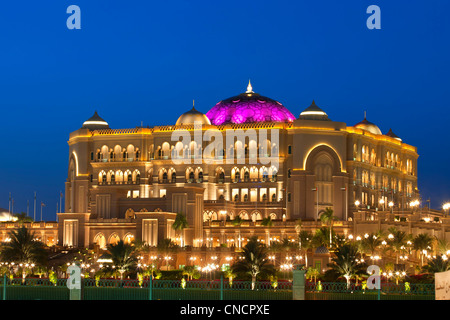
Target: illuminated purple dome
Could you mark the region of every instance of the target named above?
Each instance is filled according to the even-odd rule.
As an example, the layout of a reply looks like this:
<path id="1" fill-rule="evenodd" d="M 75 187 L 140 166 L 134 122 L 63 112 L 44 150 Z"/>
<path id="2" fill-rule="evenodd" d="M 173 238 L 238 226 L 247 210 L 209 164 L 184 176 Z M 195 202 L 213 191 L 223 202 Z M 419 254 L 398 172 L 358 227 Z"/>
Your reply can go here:
<path id="1" fill-rule="evenodd" d="M 250 81 L 246 92 L 219 102 L 210 110 L 206 114 L 213 125 L 220 125 L 230 123 L 240 124 L 241 123 L 264 122 L 291 122 L 295 120 L 295 118 L 292 113 L 279 102 L 253 92 Z"/>

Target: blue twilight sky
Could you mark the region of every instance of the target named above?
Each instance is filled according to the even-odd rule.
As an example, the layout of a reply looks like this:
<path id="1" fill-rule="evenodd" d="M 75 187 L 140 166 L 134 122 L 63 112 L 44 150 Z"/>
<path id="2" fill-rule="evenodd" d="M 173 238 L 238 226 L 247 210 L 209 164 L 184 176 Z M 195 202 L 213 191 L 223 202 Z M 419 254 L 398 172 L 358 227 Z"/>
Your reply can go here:
<path id="1" fill-rule="evenodd" d="M 245 91 L 248 79 L 252 80 L 254 91 L 280 101 L 296 116 L 314 100 L 326 111 L 331 119 L 353 125 L 363 119 L 363 112 L 386 133 L 391 128 L 407 143 L 419 147 L 419 187 L 424 199 L 431 198 L 432 207 L 439 208 L 444 201 L 450 200 L 448 131 L 449 127 L 450 47 L 449 0 L 424 1 L 347 0 L 343 1 L 233 1 L 137 1 L 61 0 L 56 1 L 7 1 L 0 6 L 0 104 L 1 111 L 0 142 L 2 152 L 0 158 L 0 207 L 8 209 L 8 194 L 13 193 L 15 212 L 27 211 L 27 199 L 33 215 L 33 192 L 37 190 L 37 203 L 45 202 L 44 219 L 55 220 L 56 205 L 67 175 L 69 133 L 79 128 L 96 110 L 114 128 L 128 128 L 143 125 L 173 124 L 181 113 L 191 108 L 193 98 L 197 109 L 206 112 L 219 101 Z M 73 3 L 81 8 L 81 30 L 67 30 L 67 7 Z M 368 30 L 366 8 L 373 3 L 381 8 L 381 30 Z M 38 205 L 37 219 L 41 213 Z"/>

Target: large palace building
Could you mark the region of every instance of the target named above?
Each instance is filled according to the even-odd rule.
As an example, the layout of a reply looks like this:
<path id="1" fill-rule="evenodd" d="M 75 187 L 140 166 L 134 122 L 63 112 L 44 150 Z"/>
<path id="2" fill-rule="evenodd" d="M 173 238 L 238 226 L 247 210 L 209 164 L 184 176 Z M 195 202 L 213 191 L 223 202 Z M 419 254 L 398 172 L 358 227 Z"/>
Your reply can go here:
<path id="1" fill-rule="evenodd" d="M 353 126 L 332 120 L 314 101 L 309 107 L 295 115 L 279 102 L 256 93 L 249 84 L 246 92 L 219 102 L 204 114 L 193 108 L 180 116 L 174 125 L 113 129 L 96 113 L 79 128 L 70 134 L 68 176 L 65 189 L 65 212 L 59 215 L 58 244 L 83 248 L 95 244 L 102 248 L 121 239 L 125 241 L 140 240 L 151 246 L 155 246 L 164 239 L 181 240 L 172 227 L 177 213 L 182 213 L 187 217 L 188 226 L 183 232 L 185 244 L 193 247 L 235 245 L 255 235 L 267 244 L 275 239 L 294 238 L 297 232 L 296 223 L 299 219 L 312 228 L 324 210 L 331 207 L 338 220 L 335 224 L 338 231 L 346 234 L 354 232 L 355 222 L 363 212 L 365 221 L 373 221 L 395 212 L 400 214 L 413 210 L 409 207 L 419 196 L 417 186 L 417 150 L 390 131 L 384 134 L 377 126 L 365 119 Z M 261 225 L 262 218 L 272 218 L 273 224 L 270 228 Z M 244 223 L 237 225 L 232 223 L 236 216 L 240 216 Z"/>

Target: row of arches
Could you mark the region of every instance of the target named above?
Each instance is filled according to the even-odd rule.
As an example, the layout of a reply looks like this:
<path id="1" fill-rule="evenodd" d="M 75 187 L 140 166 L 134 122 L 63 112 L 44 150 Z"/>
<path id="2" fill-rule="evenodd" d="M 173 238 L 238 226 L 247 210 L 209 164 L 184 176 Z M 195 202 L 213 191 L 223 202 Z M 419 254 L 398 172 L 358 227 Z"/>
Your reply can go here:
<path id="1" fill-rule="evenodd" d="M 232 210 L 230 213 L 226 212 L 226 213 L 217 212 L 213 210 L 205 210 L 203 214 L 203 221 L 206 222 L 210 221 L 227 220 L 233 220 L 237 216 L 238 216 L 243 220 L 249 221 L 250 220 L 254 222 L 259 221 L 263 219 L 262 213 L 256 210 L 249 213 L 248 211 L 244 210 L 240 211 L 237 215 Z M 277 214 L 273 212 L 268 215 L 272 220 L 277 220 Z"/>
<path id="2" fill-rule="evenodd" d="M 100 171 L 98 175 L 98 183 L 101 184 L 139 184 L 141 175 L 140 176 L 140 171 L 136 169 L 132 171 L 129 169 L 124 171 L 120 170 L 110 170 L 106 172 L 105 170 Z"/>
<path id="3" fill-rule="evenodd" d="M 259 153 L 259 157 L 278 157 L 279 149 L 277 144 L 270 141 L 270 139 L 266 139 L 263 143 L 258 144 L 255 140 L 251 140 L 247 143 L 243 143 L 242 141 L 238 140 L 231 144 L 225 149 L 222 142 L 218 142 L 212 150 L 213 154 L 205 154 L 206 158 L 212 156 L 217 158 L 220 157 L 240 158 L 247 157 L 256 158 Z M 184 144 L 180 141 L 179 141 L 172 145 L 168 142 L 164 142 L 160 146 L 156 147 L 156 154 L 158 158 L 168 159 L 170 156 L 173 159 L 183 159 L 202 156 L 204 147 L 195 141 L 190 141 L 189 144 Z"/>
<path id="4" fill-rule="evenodd" d="M 245 166 L 241 168 L 235 167 L 231 170 L 231 182 L 240 182 L 261 181 L 265 182 L 268 181 L 277 182 L 277 177 L 278 171 L 276 167 L 272 166 L 268 168 L 264 166 L 258 168 L 255 166 L 248 168 Z M 218 168 L 219 172 L 224 172 L 222 168 Z"/>
<path id="5" fill-rule="evenodd" d="M 241 168 L 236 167 L 232 168 L 230 174 L 232 182 L 240 182 L 261 181 L 265 182 L 269 181 L 276 182 L 277 180 L 278 171 L 276 167 L 272 166 L 268 168 L 264 166 L 258 168 L 255 166 L 249 167 L 245 166 Z M 195 168 L 191 167 L 187 167 L 182 174 L 188 183 L 194 183 L 192 182 L 202 183 L 204 180 L 203 168 L 199 167 Z M 158 169 L 158 183 L 176 183 L 178 175 L 176 169 L 172 167 L 171 169 L 163 168 Z M 215 175 L 217 183 L 223 183 L 225 180 L 225 171 L 221 166 L 215 169 Z M 150 170 L 149 175 L 151 181 L 152 172 Z"/>
<path id="6" fill-rule="evenodd" d="M 125 234 L 122 239 L 119 235 L 117 234 L 119 233 L 114 232 L 107 237 L 101 231 L 94 236 L 94 238 L 93 242 L 99 246 L 103 250 L 107 248 L 107 245 L 113 245 L 117 243 L 121 240 L 123 240 L 125 243 L 130 244 L 135 240 L 135 238 L 134 234 L 130 232 Z"/>
<path id="7" fill-rule="evenodd" d="M 112 148 L 106 145 L 104 145 L 96 151 L 95 158 L 93 151 L 91 154 L 91 161 L 101 161 L 105 162 L 116 161 L 134 161 L 140 160 L 141 156 L 141 150 L 130 143 L 127 147 L 123 147 L 119 145 L 117 145 Z"/>

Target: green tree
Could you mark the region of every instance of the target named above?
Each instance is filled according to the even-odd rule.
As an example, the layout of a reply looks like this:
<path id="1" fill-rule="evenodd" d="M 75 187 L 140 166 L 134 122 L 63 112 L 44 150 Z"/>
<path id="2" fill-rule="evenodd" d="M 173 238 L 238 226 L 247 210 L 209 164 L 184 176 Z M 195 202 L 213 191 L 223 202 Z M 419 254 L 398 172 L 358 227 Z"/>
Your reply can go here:
<path id="1" fill-rule="evenodd" d="M 371 256 L 375 256 L 379 249 L 382 243 L 382 241 L 380 237 L 377 233 L 370 233 L 372 234 L 368 234 L 368 236 L 361 240 L 361 251 L 366 254 Z"/>
<path id="2" fill-rule="evenodd" d="M 310 232 L 304 230 L 299 233 L 299 246 L 300 252 L 303 252 L 305 259 L 305 266 L 308 267 L 308 250 L 312 248 L 312 244 L 313 234 Z"/>
<path id="3" fill-rule="evenodd" d="M 409 235 L 402 231 L 400 231 L 395 228 L 390 228 L 389 230 L 390 234 L 388 238 L 388 243 L 390 247 L 390 250 L 395 253 L 396 257 L 396 262 L 398 265 L 399 261 L 399 254 L 406 251 L 406 246 L 408 241 L 411 237 Z"/>
<path id="4" fill-rule="evenodd" d="M 180 233 L 180 237 L 181 239 L 180 243 L 181 247 L 184 247 L 184 228 L 185 230 L 188 226 L 188 222 L 187 219 L 185 215 L 181 213 L 177 213 L 174 223 L 173 222 L 172 227 L 175 231 Z"/>
<path id="5" fill-rule="evenodd" d="M 421 269 L 425 272 L 429 273 L 434 274 L 438 272 L 444 272 L 450 270 L 450 264 L 448 259 L 443 259 L 441 255 L 439 255 L 434 258 L 429 260 L 427 265 L 426 265 Z"/>
<path id="6" fill-rule="evenodd" d="M 199 279 L 201 275 L 197 268 L 194 266 L 184 266 L 182 275 L 186 275 L 188 276 L 188 280 L 197 279 Z"/>
<path id="7" fill-rule="evenodd" d="M 338 250 L 334 251 L 335 257 L 332 258 L 332 263 L 328 265 L 337 273 L 344 277 L 347 283 L 347 288 L 349 288 L 351 279 L 357 275 L 364 273 L 366 269 L 366 265 L 360 262 L 357 258 L 357 250 L 355 246 L 351 244 L 346 244 L 336 249 Z"/>
<path id="8" fill-rule="evenodd" d="M 17 265 L 22 264 L 22 277 L 24 282 L 27 273 L 33 265 L 46 265 L 48 254 L 43 243 L 36 240 L 34 232 L 31 232 L 26 228 L 22 226 L 19 229 L 8 232 L 9 241 L 3 244 L 3 249 L 1 252 L 1 260 L 7 262 L 13 262 Z"/>
<path id="9" fill-rule="evenodd" d="M 266 217 L 268 218 L 263 218 L 261 221 L 261 226 L 263 226 L 267 228 L 268 235 L 269 241 L 268 245 L 270 245 L 271 241 L 270 240 L 270 229 L 273 225 L 273 221 L 272 221 L 271 217 Z"/>
<path id="10" fill-rule="evenodd" d="M 111 244 L 107 246 L 108 253 L 107 254 L 112 260 L 114 265 L 120 274 L 120 279 L 123 280 L 124 273 L 129 271 L 130 269 L 134 269 L 137 263 L 137 257 L 135 256 L 134 247 L 131 245 L 123 242 L 125 241 L 121 240 L 115 244 Z"/>
<path id="11" fill-rule="evenodd" d="M 17 218 L 16 222 L 21 223 L 26 223 L 33 222 L 33 219 L 26 214 L 25 212 L 21 212 L 13 215 L 16 219 Z"/>
<path id="12" fill-rule="evenodd" d="M 438 239 L 436 236 L 435 239 L 435 250 L 436 250 L 438 254 L 443 255 L 448 255 L 448 254 L 450 250 L 450 242 L 447 241 L 443 239 Z"/>
<path id="13" fill-rule="evenodd" d="M 317 229 L 312 239 L 312 246 L 313 248 L 317 248 L 322 246 L 327 247 L 329 247 L 329 237 L 330 229 L 327 227 L 322 227 L 318 229 Z"/>
<path id="14" fill-rule="evenodd" d="M 318 281 L 317 280 L 317 278 L 320 274 L 319 270 L 318 269 L 313 267 L 309 267 L 307 270 L 306 275 L 306 277 L 310 279 L 311 282 L 314 278 L 314 282 Z"/>
<path id="15" fill-rule="evenodd" d="M 421 267 L 423 267 L 423 265 L 424 251 L 428 251 L 432 249 L 433 238 L 429 235 L 426 233 L 421 233 L 416 236 L 413 240 L 413 247 L 415 251 L 420 253 L 419 254 L 421 259 Z"/>
<path id="16" fill-rule="evenodd" d="M 324 224 L 329 225 L 329 243 L 331 249 L 332 243 L 332 237 L 333 221 L 338 219 L 334 216 L 334 213 L 332 209 L 330 208 L 326 208 L 325 212 L 322 213 L 320 217 L 320 219 Z"/>
<path id="17" fill-rule="evenodd" d="M 241 231 L 240 233 L 241 226 L 243 222 L 243 220 L 238 214 L 233 220 L 232 222 L 233 226 L 237 226 L 238 228 L 238 248 L 242 247 L 241 246 Z"/>
<path id="18" fill-rule="evenodd" d="M 266 273 L 273 274 L 275 270 L 273 265 L 269 261 L 266 247 L 257 241 L 256 238 L 251 238 L 249 242 L 244 246 L 243 250 L 240 254 L 241 259 L 240 259 L 234 264 L 232 268 L 234 272 L 240 272 L 248 274 L 251 276 L 252 286 L 252 290 L 254 290 L 257 278 L 261 273 Z"/>

